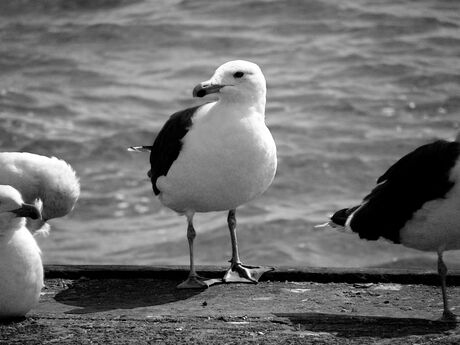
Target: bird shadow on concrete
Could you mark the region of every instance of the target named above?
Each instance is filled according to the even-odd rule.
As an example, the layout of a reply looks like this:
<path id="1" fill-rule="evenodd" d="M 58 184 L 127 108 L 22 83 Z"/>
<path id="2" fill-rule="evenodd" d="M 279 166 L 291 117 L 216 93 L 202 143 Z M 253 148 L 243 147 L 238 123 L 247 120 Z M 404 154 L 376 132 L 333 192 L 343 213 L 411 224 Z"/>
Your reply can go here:
<path id="1" fill-rule="evenodd" d="M 14 317 L 10 318 L 0 319 L 0 326 L 3 325 L 7 326 L 14 325 L 18 323 L 24 322 L 27 318 L 24 316 L 20 316 L 22 317 Z"/>
<path id="2" fill-rule="evenodd" d="M 72 306 L 79 307 L 66 312 L 66 314 L 83 314 L 107 311 L 117 309 L 130 309 L 160 305 L 190 298 L 201 293 L 204 289 L 177 289 L 178 281 L 143 279 L 86 279 L 76 281 L 66 289 L 57 293 L 54 298 L 59 303 Z"/>
<path id="3" fill-rule="evenodd" d="M 330 333 L 340 337 L 345 337 L 349 338 L 358 337 L 369 337 L 388 338 L 401 337 L 413 335 L 420 335 L 442 333 L 457 327 L 457 322 L 446 322 L 438 320 L 432 320 L 417 318 L 407 318 L 380 316 L 347 315 L 319 313 L 277 313 L 276 316 L 284 318 L 288 318 L 296 331 L 313 332 L 317 333 L 322 332 Z"/>

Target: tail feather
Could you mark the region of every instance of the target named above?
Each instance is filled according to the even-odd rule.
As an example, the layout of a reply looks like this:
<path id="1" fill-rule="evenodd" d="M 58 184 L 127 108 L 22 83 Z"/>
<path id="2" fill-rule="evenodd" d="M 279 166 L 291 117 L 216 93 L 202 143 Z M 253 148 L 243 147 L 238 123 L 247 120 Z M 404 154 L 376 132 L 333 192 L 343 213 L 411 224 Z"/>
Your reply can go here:
<path id="1" fill-rule="evenodd" d="M 152 148 L 152 146 L 131 146 L 133 147 L 129 147 L 127 150 L 131 152 L 151 152 Z"/>
<path id="2" fill-rule="evenodd" d="M 360 206 L 353 206 L 355 207 L 341 209 L 333 214 L 328 222 L 315 226 L 315 229 L 331 228 L 336 230 L 339 231 L 349 231 L 348 227 L 347 226 L 347 222 L 349 218 L 359 207 Z"/>
<path id="3" fill-rule="evenodd" d="M 333 223 L 339 226 L 340 226 L 344 227 L 348 218 L 349 214 L 348 210 L 350 209 L 346 208 L 335 212 L 330 218 Z"/>
<path id="4" fill-rule="evenodd" d="M 342 209 L 334 213 L 331 218 L 331 221 L 335 224 L 339 226 L 345 227 L 348 219 L 359 207 L 360 206 L 354 206 L 354 207 Z"/>

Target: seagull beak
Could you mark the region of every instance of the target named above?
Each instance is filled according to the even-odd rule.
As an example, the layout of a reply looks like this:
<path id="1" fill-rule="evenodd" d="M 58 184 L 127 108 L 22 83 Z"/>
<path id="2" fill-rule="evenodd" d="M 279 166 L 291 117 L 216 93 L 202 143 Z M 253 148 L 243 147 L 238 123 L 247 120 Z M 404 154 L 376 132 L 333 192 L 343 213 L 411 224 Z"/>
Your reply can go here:
<path id="1" fill-rule="evenodd" d="M 215 93 L 219 92 L 220 89 L 226 85 L 214 84 L 210 80 L 201 83 L 196 86 L 193 90 L 193 97 L 200 97 L 200 98 L 205 96 L 208 94 Z"/>
<path id="2" fill-rule="evenodd" d="M 17 217 L 28 217 L 32 219 L 41 219 L 41 213 L 39 209 L 34 205 L 24 203 L 21 207 L 10 212 L 15 213 Z"/>

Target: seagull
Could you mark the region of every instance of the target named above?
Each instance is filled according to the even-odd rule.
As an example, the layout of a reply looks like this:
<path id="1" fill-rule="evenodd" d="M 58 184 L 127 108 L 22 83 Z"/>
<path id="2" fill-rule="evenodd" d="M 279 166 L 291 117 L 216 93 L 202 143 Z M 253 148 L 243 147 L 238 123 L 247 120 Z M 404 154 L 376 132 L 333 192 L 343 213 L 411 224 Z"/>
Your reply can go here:
<path id="1" fill-rule="evenodd" d="M 440 276 L 444 310 L 441 319 L 446 321 L 455 320 L 455 316 L 449 309 L 446 287 L 447 268 L 443 260 L 443 252 L 447 250 L 455 250 L 460 249 L 460 147 L 459 136 L 455 141 L 439 140 L 419 147 L 403 157 L 394 164 L 378 179 L 375 188 L 365 197 L 360 205 L 340 210 L 334 213 L 327 225 L 334 228 L 338 227 L 358 233 L 360 238 L 370 240 L 376 240 L 381 237 L 398 244 L 424 251 L 433 251 L 438 253 L 438 272 Z"/>
<path id="2" fill-rule="evenodd" d="M 41 216 L 39 209 L 34 205 L 24 203 L 19 191 L 9 185 L 0 185 L 0 319 L 22 317 L 38 303 L 40 292 L 43 286 L 43 268 L 40 250 L 33 236 L 26 227 L 26 217 L 38 220 Z"/>
<path id="3" fill-rule="evenodd" d="M 159 132 L 152 146 L 131 147 L 130 151 L 150 151 L 151 170 L 147 173 L 151 180 L 154 194 L 158 196 L 162 204 L 186 217 L 190 259 L 190 269 L 188 278 L 177 288 L 205 288 L 217 282 L 198 276 L 195 270 L 193 245 L 196 234 L 193 224 L 193 218 L 196 212 L 228 211 L 227 223 L 229 228 L 232 247 L 231 265 L 220 282 L 228 283 L 233 282 L 256 283 L 262 274 L 274 269 L 270 267 L 247 266 L 241 262 L 238 249 L 236 233 L 236 208 L 262 194 L 271 184 L 274 178 L 277 165 L 276 146 L 273 138 L 265 123 L 266 83 L 264 76 L 257 64 L 237 59 L 221 65 L 210 79 L 199 84 L 193 90 L 193 97 L 203 97 L 210 94 L 216 94 L 219 100 L 173 113 Z"/>
<path id="4" fill-rule="evenodd" d="M 48 230 L 47 220 L 65 216 L 73 209 L 80 194 L 80 187 L 79 180 L 75 172 L 69 164 L 63 160 L 54 157 L 50 157 L 24 152 L 0 152 L 0 184 L 11 185 L 20 191 L 25 202 L 30 203 L 36 202 L 36 199 L 40 199 L 42 204 L 42 218 L 30 225 L 29 229 L 33 231 L 39 228 L 45 232 Z"/>

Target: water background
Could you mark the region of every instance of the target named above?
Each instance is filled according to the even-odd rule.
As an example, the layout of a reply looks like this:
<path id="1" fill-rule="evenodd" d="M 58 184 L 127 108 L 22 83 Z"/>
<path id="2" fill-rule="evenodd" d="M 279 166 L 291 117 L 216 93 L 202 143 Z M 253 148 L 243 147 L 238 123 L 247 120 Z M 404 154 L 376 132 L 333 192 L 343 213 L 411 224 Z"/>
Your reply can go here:
<path id="1" fill-rule="evenodd" d="M 232 59 L 247 59 L 260 65 L 266 77 L 268 86 L 266 119 L 278 146 L 279 168 L 273 186 L 262 196 L 237 210 L 241 256 L 249 264 L 353 267 L 366 266 L 414 266 L 434 268 L 434 256 L 383 242 L 364 242 L 349 234 L 313 230 L 312 225 L 324 222 L 331 211 L 357 203 L 374 184 L 376 179 L 398 158 L 418 146 L 437 138 L 453 138 L 460 126 L 460 2 L 449 0 L 404 1 L 336 0 L 255 0 L 251 1 L 203 0 L 184 1 L 78 0 L 1 0 L 0 5 L 0 144 L 3 151 L 26 151 L 63 158 L 73 165 L 81 179 L 82 193 L 76 209 L 67 217 L 51 221 L 52 233 L 48 238 L 39 240 L 46 263 L 99 264 L 188 264 L 185 219 L 164 207 L 154 198 L 147 177 L 148 155 L 128 153 L 125 148 L 132 145 L 150 144 L 169 115 L 176 111 L 204 101 L 191 98 L 193 86 L 208 79 L 219 65 Z M 225 213 L 197 214 L 196 264 L 226 264 L 231 253 Z M 451 267 L 459 262 L 460 252 L 453 252 L 445 256 Z"/>

